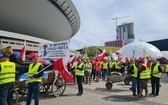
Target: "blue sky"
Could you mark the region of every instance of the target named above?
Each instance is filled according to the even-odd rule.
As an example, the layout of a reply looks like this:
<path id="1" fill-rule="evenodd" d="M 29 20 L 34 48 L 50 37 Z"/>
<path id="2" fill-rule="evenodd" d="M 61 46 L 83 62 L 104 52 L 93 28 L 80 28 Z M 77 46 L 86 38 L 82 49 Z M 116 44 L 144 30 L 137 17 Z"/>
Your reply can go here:
<path id="1" fill-rule="evenodd" d="M 75 36 L 71 38 L 70 43 L 70 48 L 75 50 L 87 46 L 104 46 L 104 42 L 109 41 L 115 40 L 116 33 L 115 29 L 116 29 L 115 21 L 111 19 L 117 17 L 129 16 L 130 17 L 118 19 L 118 25 L 119 25 L 125 22 L 134 22 L 134 32 L 136 40 L 141 39 L 139 40 L 148 41 L 163 39 L 168 38 L 168 21 L 167 23 L 168 15 L 168 8 L 167 3 L 168 5 L 168 0 L 71 0 L 74 4 L 78 11 L 80 16 L 81 24 L 80 28 L 78 32 Z"/>

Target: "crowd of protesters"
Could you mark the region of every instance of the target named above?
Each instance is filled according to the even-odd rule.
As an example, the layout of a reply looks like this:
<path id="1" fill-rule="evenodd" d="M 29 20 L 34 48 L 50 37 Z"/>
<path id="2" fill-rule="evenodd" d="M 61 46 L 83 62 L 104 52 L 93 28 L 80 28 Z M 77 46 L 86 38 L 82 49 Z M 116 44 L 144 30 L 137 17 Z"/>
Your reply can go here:
<path id="1" fill-rule="evenodd" d="M 148 58 L 148 63 L 145 62 L 144 58 L 141 57 L 137 59 L 133 58 L 132 58 L 127 62 L 123 62 L 120 60 L 115 60 L 111 61 L 107 60 L 100 61 L 85 59 L 80 59 L 80 63 L 81 61 L 83 66 L 82 65 L 83 74 L 80 83 L 81 86 L 82 82 L 85 82 L 85 84 L 91 84 L 91 80 L 94 80 L 95 82 L 99 82 L 100 79 L 105 80 L 106 80 L 111 73 L 116 72 L 120 73 L 122 77 L 126 73 L 131 77 L 132 85 L 131 89 L 133 94 L 131 95 L 136 96 L 137 96 L 141 98 L 147 99 L 148 96 L 155 96 L 153 97 L 159 96 L 160 85 L 160 81 L 161 75 L 163 70 L 162 70 L 161 66 L 164 67 L 165 71 L 168 75 L 168 66 L 167 62 L 164 62 L 164 64 L 160 64 L 161 61 L 158 61 L 161 59 L 156 59 Z M 75 82 L 76 74 L 75 75 L 77 67 L 72 68 L 74 69 L 69 69 L 74 78 L 74 82 Z M 150 94 L 148 92 L 148 83 L 150 80 L 151 84 L 152 90 Z M 70 65 L 73 65 L 69 63 L 69 68 L 71 68 Z M 143 89 L 145 92 L 144 96 L 143 93 Z M 83 92 L 83 86 L 82 88 L 82 94 Z M 78 83 L 78 78 L 77 81 Z"/>

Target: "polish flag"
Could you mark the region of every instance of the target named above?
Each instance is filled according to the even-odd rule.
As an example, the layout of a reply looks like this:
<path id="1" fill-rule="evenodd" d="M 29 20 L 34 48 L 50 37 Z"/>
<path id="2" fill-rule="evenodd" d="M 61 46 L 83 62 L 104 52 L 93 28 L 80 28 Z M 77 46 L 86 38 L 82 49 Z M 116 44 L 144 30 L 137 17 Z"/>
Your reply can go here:
<path id="1" fill-rule="evenodd" d="M 69 59 L 71 59 L 70 63 L 72 64 L 71 68 L 72 68 L 76 67 L 74 66 L 77 65 L 79 59 L 77 55 L 74 56 Z"/>
<path id="2" fill-rule="evenodd" d="M 26 48 L 26 41 L 24 41 L 24 44 L 21 50 L 20 55 L 20 61 L 25 61 Z"/>
<path id="3" fill-rule="evenodd" d="M 51 64 L 53 65 L 53 66 L 60 74 L 65 80 L 66 82 L 70 82 L 73 81 L 73 78 L 70 73 L 69 73 L 67 69 L 64 65 L 63 60 L 61 57 L 60 59 L 59 59 Z"/>
<path id="4" fill-rule="evenodd" d="M 117 51 L 115 51 L 115 54 L 119 56 L 123 55 L 122 54 L 121 52 Z"/>
<path id="5" fill-rule="evenodd" d="M 95 57 L 96 61 L 104 61 L 104 59 L 108 54 L 105 49 L 104 49 L 102 53 Z"/>

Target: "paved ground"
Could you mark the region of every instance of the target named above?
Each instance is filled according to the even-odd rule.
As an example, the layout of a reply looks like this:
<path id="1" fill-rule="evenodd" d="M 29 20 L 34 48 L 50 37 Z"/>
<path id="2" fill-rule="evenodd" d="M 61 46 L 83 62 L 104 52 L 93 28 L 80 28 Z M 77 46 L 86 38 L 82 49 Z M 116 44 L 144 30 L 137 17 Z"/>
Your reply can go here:
<path id="1" fill-rule="evenodd" d="M 40 105 L 168 105 L 168 79 L 167 79 L 165 74 L 164 74 L 161 80 L 161 84 L 162 86 L 160 89 L 160 95 L 157 97 L 150 97 L 146 100 L 141 99 L 132 96 L 132 92 L 128 89 L 132 86 L 130 85 L 125 86 L 123 82 L 114 84 L 112 89 L 110 90 L 106 89 L 105 86 L 105 81 L 96 82 L 92 82 L 92 84 L 90 85 L 85 85 L 84 83 L 84 94 L 81 96 L 76 96 L 77 91 L 77 87 L 76 83 L 70 83 L 68 84 L 65 92 L 64 95 L 57 98 L 53 97 L 53 96 L 50 91 L 44 95 L 41 95 L 40 101 Z M 19 104 L 21 105 L 25 105 L 25 98 L 22 98 Z M 150 82 L 149 84 L 149 92 L 151 91 Z M 32 101 L 32 105 L 34 105 L 33 103 Z"/>

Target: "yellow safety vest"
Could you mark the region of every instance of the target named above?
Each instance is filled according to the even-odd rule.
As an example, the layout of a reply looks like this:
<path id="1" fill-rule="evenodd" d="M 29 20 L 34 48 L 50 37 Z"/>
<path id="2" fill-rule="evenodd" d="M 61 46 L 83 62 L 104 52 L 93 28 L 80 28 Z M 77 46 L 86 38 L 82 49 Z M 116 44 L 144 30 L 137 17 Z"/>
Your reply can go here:
<path id="1" fill-rule="evenodd" d="M 38 70 L 40 65 L 42 64 L 39 63 L 35 64 L 35 66 L 32 62 L 29 66 L 28 71 L 28 76 L 29 76 L 33 75 L 38 74 Z M 28 83 L 38 82 L 42 82 L 42 79 L 40 78 L 31 78 L 33 79 L 29 78 L 28 79 Z M 34 65 L 34 67 L 32 66 Z"/>
<path id="2" fill-rule="evenodd" d="M 103 64 L 103 69 L 108 69 L 108 63 L 107 62 L 103 62 L 102 66 Z"/>
<path id="3" fill-rule="evenodd" d="M 85 66 L 86 67 L 86 71 L 91 72 L 92 72 L 92 64 L 90 63 L 88 64 L 87 62 Z"/>
<path id="4" fill-rule="evenodd" d="M 84 72 L 84 68 L 81 67 L 84 66 L 84 63 L 81 63 L 78 67 L 76 64 L 75 71 L 75 75 L 78 76 L 84 76 Z M 79 70 L 76 68 L 80 68 L 83 69 L 83 70 Z"/>
<path id="5" fill-rule="evenodd" d="M 138 70 L 135 64 L 132 64 L 133 68 L 133 74 L 131 74 L 132 77 L 136 77 L 137 79 Z"/>
<path id="6" fill-rule="evenodd" d="M 16 73 L 15 75 L 16 71 L 16 67 L 15 63 L 7 61 L 5 62 L 0 63 L 1 67 L 0 76 L 0 85 L 4 84 L 9 83 L 15 82 L 15 77 Z"/>
<path id="7" fill-rule="evenodd" d="M 166 66 L 165 70 L 166 68 L 165 72 L 168 72 L 168 64 L 164 65 Z"/>
<path id="8" fill-rule="evenodd" d="M 160 78 L 161 76 L 161 74 L 158 69 L 159 65 L 160 64 L 156 64 L 153 69 L 153 74 L 152 76 Z M 151 65 L 150 69 L 152 70 L 151 68 L 153 66 Z M 157 73 L 158 72 L 160 73 Z M 156 73 L 156 74 L 155 75 L 155 73 Z"/>
<path id="9" fill-rule="evenodd" d="M 115 67 L 114 66 L 114 62 L 109 62 L 110 69 L 111 68 Z"/>
<path id="10" fill-rule="evenodd" d="M 119 62 L 115 62 L 115 69 L 121 69 L 121 65 L 120 67 Z"/>
<path id="11" fill-rule="evenodd" d="M 150 78 L 150 74 L 149 71 L 145 65 L 143 64 L 146 68 L 146 70 L 142 71 L 140 74 L 140 79 L 149 79 Z"/>

